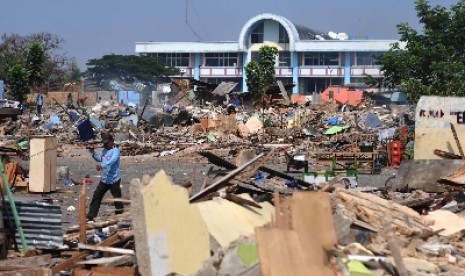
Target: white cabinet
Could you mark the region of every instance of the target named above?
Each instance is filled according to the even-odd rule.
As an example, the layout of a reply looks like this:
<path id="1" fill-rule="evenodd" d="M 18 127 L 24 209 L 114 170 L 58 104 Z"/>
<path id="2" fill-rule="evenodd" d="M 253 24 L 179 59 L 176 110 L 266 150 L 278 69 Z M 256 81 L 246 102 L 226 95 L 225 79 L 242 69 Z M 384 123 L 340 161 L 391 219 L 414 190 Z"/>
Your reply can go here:
<path id="1" fill-rule="evenodd" d="M 30 142 L 30 153 L 29 184 L 29 192 L 35 192 L 39 193 L 56 191 L 56 177 L 57 155 L 57 150 L 58 142 L 56 137 L 52 136 L 32 136 Z"/>

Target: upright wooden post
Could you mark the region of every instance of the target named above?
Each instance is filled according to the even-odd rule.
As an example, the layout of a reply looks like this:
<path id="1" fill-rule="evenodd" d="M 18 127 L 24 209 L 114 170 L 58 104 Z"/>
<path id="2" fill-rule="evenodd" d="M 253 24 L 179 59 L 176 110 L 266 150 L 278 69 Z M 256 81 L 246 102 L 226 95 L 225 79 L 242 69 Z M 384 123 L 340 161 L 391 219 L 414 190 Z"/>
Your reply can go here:
<path id="1" fill-rule="evenodd" d="M 81 191 L 79 197 L 79 243 L 86 244 L 86 179 L 84 178 L 82 185 Z"/>

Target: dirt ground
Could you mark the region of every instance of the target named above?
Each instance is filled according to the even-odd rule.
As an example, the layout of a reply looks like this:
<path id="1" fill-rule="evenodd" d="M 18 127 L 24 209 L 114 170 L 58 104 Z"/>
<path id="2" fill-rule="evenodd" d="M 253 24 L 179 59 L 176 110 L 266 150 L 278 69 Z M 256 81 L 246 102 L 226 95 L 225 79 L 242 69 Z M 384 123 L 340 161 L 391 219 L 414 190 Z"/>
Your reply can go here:
<path id="1" fill-rule="evenodd" d="M 193 193 L 198 192 L 208 170 L 211 165 L 206 158 L 193 154 L 185 157 L 168 156 L 164 157 L 136 156 L 127 157 L 123 156 L 121 160 L 122 186 L 122 193 L 124 198 L 129 198 L 129 187 L 130 181 L 134 178 L 141 178 L 146 174 L 152 176 L 163 169 L 172 179 L 175 184 L 182 184 L 189 181 L 194 170 L 195 174 Z M 82 185 L 66 186 L 61 179 L 57 181 L 57 191 L 53 193 L 39 194 L 29 194 L 24 190 L 17 190 L 14 195 L 16 199 L 33 200 L 43 200 L 47 199 L 51 200 L 56 204 L 62 206 L 63 216 L 63 228 L 66 229 L 69 225 L 74 225 L 78 223 L 78 196 Z M 93 160 L 88 152 L 84 150 L 79 150 L 72 153 L 76 156 L 59 157 L 57 161 L 57 166 L 66 166 L 69 168 L 70 178 L 82 182 L 85 176 L 89 175 L 93 182 L 87 186 L 87 204 L 89 204 L 94 190 L 100 179 L 100 174 L 95 167 L 97 163 Z M 382 186 L 387 178 L 392 175 L 393 170 L 384 170 L 381 175 L 359 175 L 359 186 L 363 187 L 370 186 Z M 106 216 L 114 214 L 114 207 L 113 203 L 103 203 L 100 209 L 99 216 Z M 286 167 L 284 163 L 269 165 L 274 169 L 279 170 L 284 172 Z M 300 177 L 302 172 L 293 170 L 290 174 Z M 22 161 L 21 165 L 27 168 L 27 161 Z M 108 191 L 104 199 L 108 198 L 112 198 Z M 70 206 L 77 208 L 72 211 L 67 211 Z M 125 204 L 125 208 L 130 207 Z"/>

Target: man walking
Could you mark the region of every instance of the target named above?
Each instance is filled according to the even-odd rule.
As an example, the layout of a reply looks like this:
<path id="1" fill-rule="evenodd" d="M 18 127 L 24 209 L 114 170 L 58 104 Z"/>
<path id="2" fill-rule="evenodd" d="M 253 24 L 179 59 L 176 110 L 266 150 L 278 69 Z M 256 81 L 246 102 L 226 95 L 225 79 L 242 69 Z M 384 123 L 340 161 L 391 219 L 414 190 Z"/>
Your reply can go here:
<path id="1" fill-rule="evenodd" d="M 41 93 L 39 93 L 36 98 L 37 114 L 38 115 L 40 115 L 42 113 L 43 97 Z"/>
<path id="2" fill-rule="evenodd" d="M 90 205 L 87 217 L 88 221 L 92 221 L 97 215 L 103 198 L 106 192 L 109 190 L 114 198 L 121 198 L 122 196 L 120 184 L 121 183 L 120 166 L 120 150 L 115 146 L 113 137 L 110 133 L 102 136 L 102 141 L 104 148 L 100 154 L 91 149 L 92 156 L 96 161 L 101 163 L 96 165 L 97 171 L 102 171 L 100 181 L 94 192 Z M 115 209 L 115 214 L 119 214 L 123 213 L 123 206 L 122 202 L 114 202 Z"/>

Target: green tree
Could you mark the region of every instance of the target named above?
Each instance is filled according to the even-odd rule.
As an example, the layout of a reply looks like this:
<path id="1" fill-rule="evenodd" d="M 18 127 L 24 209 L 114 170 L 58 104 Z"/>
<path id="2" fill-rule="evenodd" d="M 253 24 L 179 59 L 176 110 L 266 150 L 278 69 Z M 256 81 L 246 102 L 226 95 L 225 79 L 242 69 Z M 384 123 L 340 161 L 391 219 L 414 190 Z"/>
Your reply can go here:
<path id="1" fill-rule="evenodd" d="M 257 102 L 263 100 L 266 91 L 269 86 L 275 85 L 275 68 L 276 58 L 278 53 L 278 49 L 274 47 L 270 46 L 262 46 L 259 50 L 259 62 L 252 61 L 247 64 L 245 69 L 246 71 L 246 83 L 254 101 Z"/>
<path id="2" fill-rule="evenodd" d="M 381 56 L 377 61 L 384 73 L 384 77 L 378 81 L 378 86 L 388 86 L 392 87 L 400 85 L 412 102 L 416 102 L 421 95 L 456 96 L 465 96 L 465 47 L 465 35 L 463 31 L 465 27 L 465 0 L 460 0 L 448 10 L 440 5 L 430 6 L 429 1 L 423 0 L 415 0 L 415 7 L 419 21 L 423 26 L 422 32 L 418 32 L 405 23 L 398 24 L 397 27 L 401 42 L 406 43 L 404 48 L 398 43 L 393 44 L 390 50 Z"/>
<path id="3" fill-rule="evenodd" d="M 25 96 L 29 91 L 29 84 L 28 72 L 26 68 L 21 64 L 17 64 L 12 66 L 8 71 L 6 81 L 7 79 L 8 91 L 7 96 L 22 103 L 23 103 Z"/>
<path id="4" fill-rule="evenodd" d="M 101 85 L 107 83 L 112 80 L 117 80 L 118 82 L 129 83 L 139 82 L 144 83 L 156 83 L 161 78 L 173 75 L 178 75 L 180 72 L 178 68 L 168 67 L 158 58 L 150 55 L 118 55 L 112 54 L 110 55 L 104 55 L 102 58 L 89 60 L 86 64 L 89 68 L 82 74 L 86 79 L 93 80 Z"/>
<path id="5" fill-rule="evenodd" d="M 44 72 L 45 58 L 44 51 L 42 47 L 39 43 L 34 43 L 29 45 L 27 55 L 27 67 L 29 83 L 30 87 L 34 90 L 45 82 Z"/>
<path id="6" fill-rule="evenodd" d="M 251 93 L 252 97 L 255 101 L 259 101 L 262 99 L 264 92 L 265 94 L 264 88 L 265 88 L 263 75 L 262 70 L 260 64 L 254 61 L 250 61 L 247 65 L 245 69 L 246 71 L 246 83 L 248 87 L 249 93 Z"/>
<path id="7" fill-rule="evenodd" d="M 66 74 L 66 80 L 72 82 L 72 83 L 76 83 L 80 82 L 81 76 L 81 72 L 78 64 L 76 58 L 71 58 L 70 62 L 69 62 Z"/>
<path id="8" fill-rule="evenodd" d="M 268 88 L 268 87 L 276 84 L 275 75 L 275 70 L 276 58 L 278 54 L 278 50 L 276 47 L 268 46 L 264 45 L 266 46 L 262 46 L 259 50 L 260 61 L 260 65 L 262 69 L 263 79 L 265 87 Z"/>
<path id="9" fill-rule="evenodd" d="M 8 70 L 13 66 L 17 64 L 21 64 L 27 68 L 27 55 L 29 46 L 35 43 L 40 44 L 44 52 L 44 70 L 43 74 L 45 80 L 53 76 L 56 79 L 63 79 L 64 74 L 65 72 L 63 67 L 66 62 L 67 58 L 62 50 L 63 39 L 56 35 L 45 32 L 40 32 L 25 36 L 23 36 L 16 34 L 4 34 L 1 36 L 0 47 L 0 79 L 6 79 Z"/>

